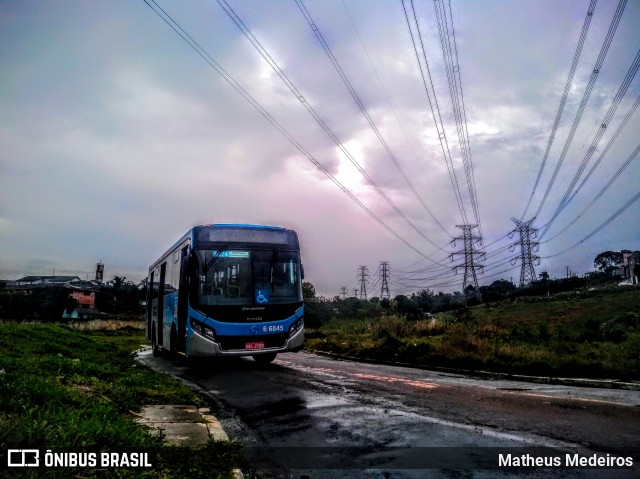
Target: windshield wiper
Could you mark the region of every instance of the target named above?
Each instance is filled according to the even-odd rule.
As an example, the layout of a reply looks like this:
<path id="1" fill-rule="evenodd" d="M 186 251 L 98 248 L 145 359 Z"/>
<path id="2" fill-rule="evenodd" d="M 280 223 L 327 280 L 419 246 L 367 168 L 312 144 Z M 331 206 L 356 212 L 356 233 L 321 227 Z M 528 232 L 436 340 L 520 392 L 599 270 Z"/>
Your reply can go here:
<path id="1" fill-rule="evenodd" d="M 209 261 L 204 269 L 204 275 L 206 275 L 209 270 L 224 251 L 226 251 L 227 246 L 223 245 L 220 249 L 218 249 L 210 261 Z"/>

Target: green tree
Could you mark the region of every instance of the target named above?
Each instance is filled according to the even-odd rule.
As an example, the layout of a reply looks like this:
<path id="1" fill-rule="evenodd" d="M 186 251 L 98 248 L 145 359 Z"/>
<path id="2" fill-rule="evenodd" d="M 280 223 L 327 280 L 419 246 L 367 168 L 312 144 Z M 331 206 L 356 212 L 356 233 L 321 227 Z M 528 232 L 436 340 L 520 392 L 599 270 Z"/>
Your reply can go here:
<path id="1" fill-rule="evenodd" d="M 430 313 L 433 311 L 435 303 L 434 294 L 433 292 L 427 289 L 424 289 L 419 291 L 415 294 L 414 298 L 418 305 L 421 310 L 426 313 Z"/>
<path id="2" fill-rule="evenodd" d="M 610 273 L 615 270 L 618 264 L 622 263 L 623 259 L 622 253 L 618 252 L 608 251 L 599 253 L 594 260 L 594 265 L 600 272 Z"/>
<path id="3" fill-rule="evenodd" d="M 307 299 L 316 298 L 316 290 L 313 284 L 306 281 L 302 283 L 302 287 L 303 299 Z"/>
<path id="4" fill-rule="evenodd" d="M 139 301 L 145 298 L 145 290 L 141 290 L 132 281 L 126 281 L 126 277 L 122 276 L 114 276 L 114 279 L 110 281 L 97 292 L 96 297 L 96 308 L 102 312 L 113 313 L 131 313 L 138 314 L 143 312 L 143 309 Z"/>
<path id="5" fill-rule="evenodd" d="M 549 296 L 549 286 L 548 282 L 550 277 L 547 271 L 544 271 L 540 273 L 539 276 L 542 280 L 544 283 L 546 290 L 547 296 Z"/>
<path id="6" fill-rule="evenodd" d="M 126 277 L 122 276 L 123 277 L 118 276 L 114 276 L 114 279 L 110 282 L 113 289 L 114 290 L 119 290 L 125 283 Z"/>
<path id="7" fill-rule="evenodd" d="M 28 298 L 33 303 L 35 311 L 35 317 L 43 321 L 59 321 L 62 317 L 64 310 L 68 308 L 73 308 L 72 311 L 76 307 L 78 302 L 69 297 L 69 291 L 63 287 L 56 286 L 35 289 Z"/>
<path id="8" fill-rule="evenodd" d="M 415 300 L 404 295 L 399 295 L 394 298 L 395 308 L 398 314 L 398 315 L 406 317 L 406 319 L 417 320 L 421 318 L 423 313 L 418 304 Z"/>
<path id="9" fill-rule="evenodd" d="M 386 298 L 383 298 L 380 302 L 380 304 L 381 308 L 387 312 L 391 309 L 391 303 L 390 299 Z"/>

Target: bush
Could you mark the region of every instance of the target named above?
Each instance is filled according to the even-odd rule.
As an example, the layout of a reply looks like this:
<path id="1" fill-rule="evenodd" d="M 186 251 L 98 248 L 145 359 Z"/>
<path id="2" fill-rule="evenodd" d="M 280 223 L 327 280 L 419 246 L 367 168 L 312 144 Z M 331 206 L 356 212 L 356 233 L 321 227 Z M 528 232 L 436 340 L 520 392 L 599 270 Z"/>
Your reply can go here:
<path id="1" fill-rule="evenodd" d="M 551 335 L 550 334 L 548 325 L 546 322 L 540 321 L 537 326 L 537 333 L 539 340 L 543 341 L 545 343 L 549 341 Z"/>
<path id="2" fill-rule="evenodd" d="M 406 320 L 395 317 L 386 317 L 371 323 L 371 332 L 374 338 L 380 339 L 384 339 L 392 336 L 396 338 L 404 337 L 408 335 L 411 329 L 411 325 Z"/>
<path id="3" fill-rule="evenodd" d="M 435 320 L 429 320 L 425 321 L 420 321 L 413 325 L 412 329 L 414 334 L 417 336 L 438 336 L 444 334 L 447 330 L 446 325 L 439 321 Z"/>
<path id="4" fill-rule="evenodd" d="M 636 331 L 640 330 L 640 316 L 636 313 L 632 312 L 628 312 L 602 324 L 599 329 L 599 333 L 603 336 L 606 341 L 610 341 L 616 343 L 622 342 L 626 340 L 630 332 Z"/>

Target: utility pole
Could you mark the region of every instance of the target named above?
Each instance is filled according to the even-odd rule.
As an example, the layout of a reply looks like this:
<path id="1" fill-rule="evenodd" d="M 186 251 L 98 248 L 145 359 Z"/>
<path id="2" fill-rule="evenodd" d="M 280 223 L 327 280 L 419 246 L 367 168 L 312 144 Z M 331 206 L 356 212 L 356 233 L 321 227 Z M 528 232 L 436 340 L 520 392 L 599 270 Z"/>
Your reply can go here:
<path id="1" fill-rule="evenodd" d="M 345 299 L 347 294 L 347 287 L 343 286 L 342 286 L 340 291 L 339 296 L 342 296 L 342 299 Z"/>
<path id="2" fill-rule="evenodd" d="M 357 278 L 360 283 L 360 293 L 359 295 L 360 299 L 367 300 L 367 296 L 366 285 L 368 282 L 369 275 L 367 266 L 362 266 L 362 264 L 359 268 Z"/>
<path id="3" fill-rule="evenodd" d="M 390 294 L 388 284 L 388 278 L 390 270 L 388 261 L 382 261 L 381 264 L 382 279 L 381 286 L 380 299 L 390 299 Z"/>
<path id="4" fill-rule="evenodd" d="M 464 267 L 463 290 L 466 306 L 467 292 L 467 288 L 469 285 L 473 286 L 475 292 L 474 294 L 478 301 L 482 301 L 477 279 L 476 269 L 480 269 L 483 273 L 483 265 L 477 264 L 476 258 L 480 258 L 486 256 L 485 252 L 474 248 L 474 244 L 482 241 L 480 236 L 473 235 L 473 229 L 478 227 L 478 225 L 465 224 L 455 226 L 462 229 L 462 236 L 453 239 L 453 246 L 457 240 L 463 240 L 463 249 L 450 254 L 452 262 L 455 255 L 464 255 L 464 263 L 455 266 L 454 270 L 457 274 L 457 269 Z"/>
<path id="5" fill-rule="evenodd" d="M 518 244 L 520 247 L 520 259 L 521 263 L 520 288 L 524 287 L 527 283 L 531 283 L 537 280 L 533 263 L 537 260 L 540 265 L 540 257 L 534 254 L 539 249 L 539 242 L 531 240 L 537 236 L 537 229 L 531 226 L 536 217 L 524 222 L 512 217 L 512 221 L 516 224 L 516 228 L 509 234 L 510 239 L 517 231 L 519 235 L 519 241 L 510 247 L 512 252 Z M 512 264 L 516 264 L 517 258 L 514 258 Z"/>

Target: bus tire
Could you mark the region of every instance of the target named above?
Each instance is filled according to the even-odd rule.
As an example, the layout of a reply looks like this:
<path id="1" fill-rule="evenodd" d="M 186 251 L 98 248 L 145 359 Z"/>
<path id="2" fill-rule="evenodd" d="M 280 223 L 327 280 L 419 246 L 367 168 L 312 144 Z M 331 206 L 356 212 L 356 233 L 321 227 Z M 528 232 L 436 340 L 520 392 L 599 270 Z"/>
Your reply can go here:
<path id="1" fill-rule="evenodd" d="M 152 347 L 152 355 L 155 357 L 160 357 L 161 355 L 161 351 L 157 344 L 156 328 L 154 323 L 152 327 L 151 337 Z"/>
<path id="2" fill-rule="evenodd" d="M 266 364 L 270 363 L 276 359 L 277 353 L 266 353 L 264 354 L 257 354 L 252 356 L 255 362 L 259 364 Z"/>

